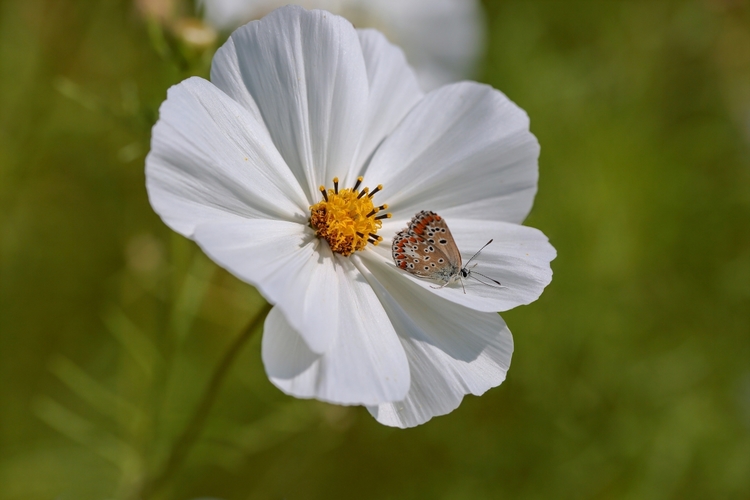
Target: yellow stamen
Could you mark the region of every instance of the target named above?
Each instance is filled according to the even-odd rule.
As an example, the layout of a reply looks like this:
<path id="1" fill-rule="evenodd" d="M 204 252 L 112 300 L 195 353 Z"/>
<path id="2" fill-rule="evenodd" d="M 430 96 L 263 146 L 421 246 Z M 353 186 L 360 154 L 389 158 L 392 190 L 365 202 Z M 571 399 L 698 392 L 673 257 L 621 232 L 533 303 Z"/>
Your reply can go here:
<path id="1" fill-rule="evenodd" d="M 381 185 L 379 185 L 367 196 L 372 197 L 379 191 L 382 190 L 383 186 Z"/>
<path id="2" fill-rule="evenodd" d="M 311 212 L 310 223 L 317 236 L 326 240 L 333 251 L 345 256 L 351 255 L 354 251 L 363 250 L 369 243 L 376 245 L 383 239 L 375 233 L 382 227 L 381 219 L 390 217 L 390 213 L 377 217 L 372 216 L 378 212 L 388 208 L 387 203 L 377 207 L 372 203 L 372 195 L 383 188 L 381 184 L 372 192 L 366 187 L 358 194 L 357 189 L 363 180 L 360 176 L 353 188 L 339 189 L 338 178 L 333 179 L 334 188 L 326 190 L 323 186 L 319 187 L 324 200 L 310 207 Z M 371 196 L 364 196 L 369 192 Z"/>

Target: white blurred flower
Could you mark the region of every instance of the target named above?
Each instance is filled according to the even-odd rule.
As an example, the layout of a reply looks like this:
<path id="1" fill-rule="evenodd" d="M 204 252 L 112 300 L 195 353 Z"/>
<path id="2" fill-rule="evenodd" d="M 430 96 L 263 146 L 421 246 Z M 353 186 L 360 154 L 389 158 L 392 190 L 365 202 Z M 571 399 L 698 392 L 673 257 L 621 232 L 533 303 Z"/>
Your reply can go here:
<path id="1" fill-rule="evenodd" d="M 175 9 L 175 0 L 135 0 L 135 5 L 137 10 L 143 17 L 157 20 L 161 22 L 165 22 L 171 18 Z"/>
<path id="2" fill-rule="evenodd" d="M 200 0 L 207 21 L 220 30 L 234 29 L 251 20 L 258 19 L 274 9 L 292 3 L 311 9 L 322 9 L 346 17 L 358 28 L 375 28 L 385 34 L 389 41 L 399 46 L 405 51 L 408 62 L 415 68 L 421 88 L 431 90 L 441 85 L 471 77 L 484 46 L 485 28 L 483 12 L 479 0 L 224 0 Z"/>
<path id="3" fill-rule="evenodd" d="M 199 19 L 191 18 L 181 18 L 173 23 L 172 30 L 180 41 L 193 50 L 201 51 L 208 50 L 215 48 L 217 40 L 217 34 L 213 27 L 205 23 Z"/>
<path id="4" fill-rule="evenodd" d="M 266 320 L 262 346 L 263 359 L 269 379 L 286 394 L 346 405 L 365 405 L 382 424 L 412 427 L 456 408 L 465 394 L 480 394 L 504 381 L 513 349 L 512 336 L 497 312 L 535 301 L 552 278 L 549 263 L 556 253 L 540 231 L 520 224 L 530 210 L 536 190 L 539 145 L 530 131 L 527 115 L 497 90 L 470 81 L 448 85 L 424 96 L 401 51 L 375 30 L 356 30 L 343 18 L 324 12 L 286 6 L 237 30 L 215 55 L 209 81 L 193 77 L 170 89 L 153 132 L 152 149 L 146 160 L 147 187 L 152 207 L 172 229 L 196 241 L 213 260 L 256 287 L 274 307 Z M 447 220 L 460 249 L 470 256 L 490 238 L 496 239 L 477 259 L 481 271 L 499 280 L 508 288 L 498 289 L 470 281 L 438 289 L 396 268 L 389 251 L 392 237 L 421 209 L 435 210 Z M 387 201 L 392 219 L 374 215 L 373 199 Z M 362 195 L 362 186 L 383 184 L 377 194 Z M 317 220 L 324 208 L 328 218 Z M 367 243 L 383 238 L 380 246 Z"/>

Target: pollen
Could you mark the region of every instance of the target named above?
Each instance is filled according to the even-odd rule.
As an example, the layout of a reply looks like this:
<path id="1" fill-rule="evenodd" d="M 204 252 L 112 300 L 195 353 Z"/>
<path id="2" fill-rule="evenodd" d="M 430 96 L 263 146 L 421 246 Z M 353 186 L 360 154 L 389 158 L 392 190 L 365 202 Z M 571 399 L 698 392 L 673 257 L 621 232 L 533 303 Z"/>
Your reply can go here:
<path id="1" fill-rule="evenodd" d="M 366 247 L 368 243 L 375 245 L 382 241 L 382 237 L 377 235 L 377 231 L 382 227 L 382 219 L 391 217 L 390 213 L 378 214 L 388 208 L 387 204 L 376 206 L 373 201 L 373 196 L 383 188 L 381 184 L 371 191 L 366 187 L 358 190 L 364 178 L 360 177 L 352 188 L 339 189 L 339 180 L 336 176 L 333 180 L 334 187 L 326 189 L 323 185 L 319 188 L 323 199 L 310 207 L 311 212 L 310 225 L 316 232 L 316 236 L 325 239 L 333 251 L 342 255 L 347 256 Z"/>

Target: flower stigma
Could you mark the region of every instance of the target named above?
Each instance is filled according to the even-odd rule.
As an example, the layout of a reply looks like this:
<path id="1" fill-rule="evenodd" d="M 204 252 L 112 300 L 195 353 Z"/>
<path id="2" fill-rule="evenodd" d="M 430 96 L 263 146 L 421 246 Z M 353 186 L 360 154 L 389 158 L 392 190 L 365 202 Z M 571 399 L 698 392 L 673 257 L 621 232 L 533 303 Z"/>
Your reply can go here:
<path id="1" fill-rule="evenodd" d="M 365 186 L 361 191 L 357 190 L 364 179 L 360 176 L 352 188 L 339 189 L 339 180 L 336 176 L 333 180 L 334 188 L 330 190 L 321 185 L 319 189 L 324 199 L 311 207 L 310 225 L 316 232 L 316 236 L 325 239 L 333 251 L 344 256 L 350 256 L 354 251 L 363 250 L 370 243 L 376 246 L 383 238 L 375 233 L 382 227 L 382 219 L 391 217 L 390 213 L 377 215 L 380 211 L 388 209 L 388 205 L 375 206 L 372 199 L 375 194 L 383 188 L 381 184 L 371 191 Z"/>

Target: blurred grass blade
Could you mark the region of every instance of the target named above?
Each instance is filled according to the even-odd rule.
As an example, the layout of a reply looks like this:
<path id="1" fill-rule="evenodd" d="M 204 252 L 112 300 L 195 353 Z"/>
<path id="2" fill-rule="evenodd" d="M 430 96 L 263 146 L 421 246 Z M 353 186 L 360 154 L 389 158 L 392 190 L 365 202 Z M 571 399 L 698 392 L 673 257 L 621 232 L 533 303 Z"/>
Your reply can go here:
<path id="1" fill-rule="evenodd" d="M 110 306 L 108 310 L 103 316 L 103 320 L 109 331 L 150 378 L 153 373 L 156 363 L 161 363 L 164 361 L 157 348 L 145 333 L 136 325 L 118 308 L 114 306 Z"/>
<path id="2" fill-rule="evenodd" d="M 103 415 L 110 417 L 120 424 L 131 422 L 135 419 L 140 419 L 144 416 L 130 403 L 107 388 L 66 357 L 58 355 L 51 362 L 49 368 L 69 389 L 94 409 Z"/>
<path id="3" fill-rule="evenodd" d="M 296 402 L 292 402 L 282 406 L 277 410 L 254 422 L 239 429 L 233 438 L 236 446 L 240 448 L 248 456 L 270 448 L 280 443 L 294 435 L 321 421 L 319 413 L 315 411 L 315 406 Z"/>
<path id="4" fill-rule="evenodd" d="M 33 403 L 33 412 L 48 425 L 72 440 L 86 447 L 101 457 L 114 464 L 122 470 L 132 470 L 133 463 L 140 462 L 137 452 L 125 442 L 109 433 L 98 428 L 88 421 L 74 413 L 47 396 L 40 396 Z"/>
<path id="5" fill-rule="evenodd" d="M 183 341 L 191 329 L 210 284 L 210 279 L 216 267 L 202 252 L 195 252 L 189 269 L 182 283 L 175 301 L 171 316 L 171 328 L 179 344 Z"/>
<path id="6" fill-rule="evenodd" d="M 110 110 L 107 109 L 97 96 L 87 91 L 82 87 L 76 83 L 64 77 L 57 77 L 54 81 L 54 86 L 57 91 L 64 96 L 91 111 L 106 114 L 110 114 Z"/>
<path id="7" fill-rule="evenodd" d="M 138 87 L 133 80 L 128 80 L 121 83 L 121 103 L 122 109 L 125 114 L 134 116 L 138 114 L 142 107 L 139 95 Z"/>
<path id="8" fill-rule="evenodd" d="M 213 429 L 219 429 L 220 436 L 215 434 L 202 441 L 201 447 L 207 460 L 233 473 L 238 473 L 249 457 L 281 445 L 285 442 L 297 435 L 316 426 L 322 420 L 320 412 L 316 411 L 316 405 L 304 404 L 295 401 L 283 405 L 275 411 L 249 424 L 243 425 L 238 425 L 232 422 L 224 422 Z"/>
<path id="9" fill-rule="evenodd" d="M 157 19 L 150 18 L 147 22 L 147 27 L 149 39 L 154 50 L 159 56 L 166 60 L 170 60 L 173 52 L 170 47 L 161 24 Z"/>

